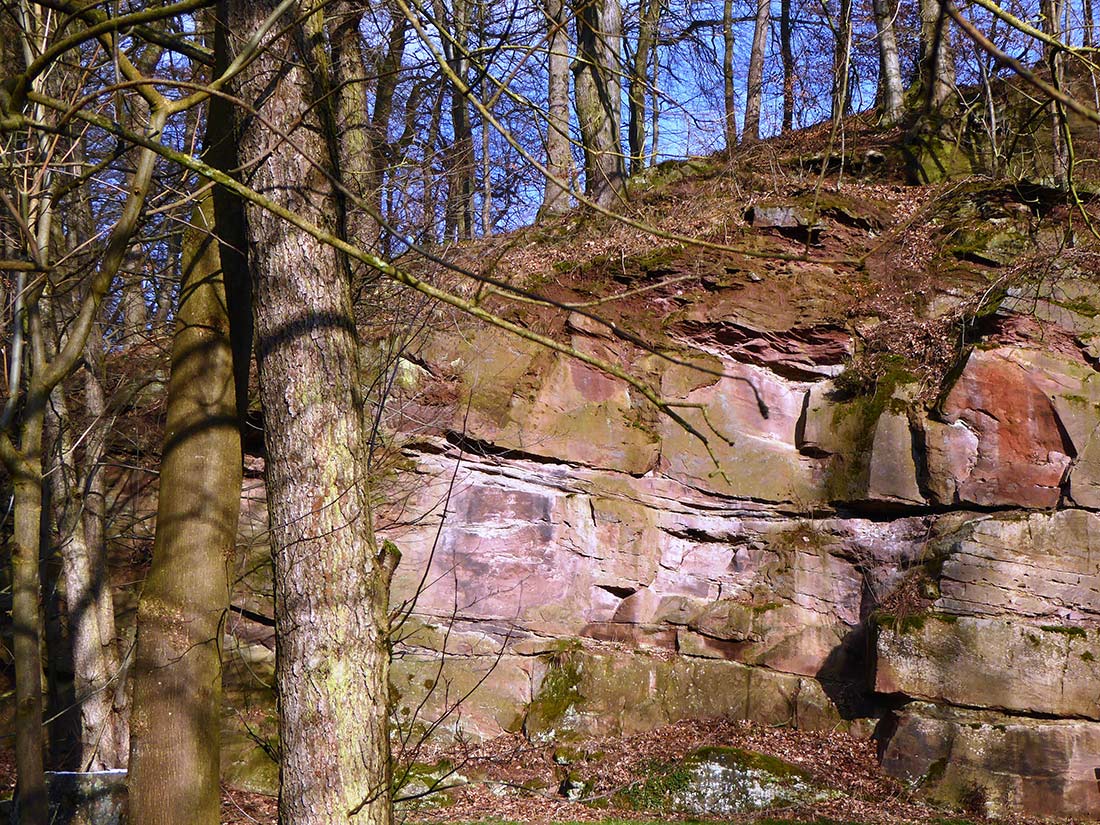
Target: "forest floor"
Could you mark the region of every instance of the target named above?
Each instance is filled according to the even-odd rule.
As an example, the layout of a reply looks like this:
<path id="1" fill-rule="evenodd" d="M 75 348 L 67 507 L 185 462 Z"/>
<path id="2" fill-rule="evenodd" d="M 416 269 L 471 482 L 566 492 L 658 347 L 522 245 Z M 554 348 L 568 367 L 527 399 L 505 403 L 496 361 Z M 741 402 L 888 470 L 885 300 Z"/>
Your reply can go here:
<path id="1" fill-rule="evenodd" d="M 808 771 L 818 785 L 840 792 L 828 800 L 713 819 L 709 821 L 769 825 L 812 823 L 827 825 L 1076 825 L 1076 820 L 1047 820 L 1025 817 L 986 818 L 977 811 L 960 811 L 934 806 L 920 799 L 915 791 L 884 775 L 878 765 L 875 741 L 838 732 L 815 732 L 721 720 L 682 722 L 632 736 L 592 739 L 568 747 L 532 744 L 520 735 L 500 737 L 483 743 L 419 749 L 415 756 L 418 764 L 452 764 L 452 772 L 434 773 L 446 791 L 426 796 L 417 804 L 401 803 L 396 820 L 403 823 L 602 823 L 606 825 L 679 822 L 682 818 L 668 811 L 615 807 L 610 801 L 703 746 L 735 747 L 774 756 Z M 221 822 L 225 825 L 276 825 L 278 804 L 275 797 L 224 787 Z M 14 753 L 0 748 L 0 798 L 10 796 L 15 784 Z M 587 781 L 586 800 L 570 801 L 559 791 L 566 777 L 582 777 Z M 692 822 L 709 820 L 691 817 Z"/>
<path id="2" fill-rule="evenodd" d="M 641 785 L 653 771 L 664 770 L 700 747 L 717 745 L 746 749 L 777 757 L 807 770 L 819 785 L 839 792 L 833 798 L 800 806 L 715 818 L 711 821 L 779 825 L 783 823 L 820 823 L 824 825 L 968 825 L 982 823 L 1001 825 L 1053 825 L 1054 821 L 1028 817 L 986 818 L 977 811 L 957 811 L 929 805 L 911 789 L 884 775 L 878 765 L 875 742 L 838 732 L 811 732 L 726 721 L 688 721 L 627 737 L 606 737 L 571 746 L 534 745 L 519 735 L 498 738 L 481 744 L 440 749 L 420 749 L 418 763 L 451 763 L 454 773 L 441 776 L 440 786 L 453 786 L 443 794 L 426 796 L 420 806 L 399 805 L 398 821 L 412 823 L 493 823 L 499 825 L 516 822 L 595 823 L 622 825 L 629 823 L 677 822 L 688 818 L 666 811 L 615 808 L 610 802 L 619 792 Z M 277 819 L 274 798 L 226 789 L 223 795 L 223 822 L 233 825 L 274 825 Z M 566 800 L 560 790 L 566 777 L 579 777 L 590 783 L 586 789 L 587 802 Z M 1074 820 L 1059 820 L 1060 825 L 1070 825 Z"/>

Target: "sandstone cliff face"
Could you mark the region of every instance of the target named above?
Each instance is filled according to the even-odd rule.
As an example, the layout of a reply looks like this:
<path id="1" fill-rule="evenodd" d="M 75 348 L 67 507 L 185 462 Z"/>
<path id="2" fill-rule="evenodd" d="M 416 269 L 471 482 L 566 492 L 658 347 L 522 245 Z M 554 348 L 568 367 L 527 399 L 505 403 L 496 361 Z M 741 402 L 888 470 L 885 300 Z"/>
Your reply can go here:
<path id="1" fill-rule="evenodd" d="M 707 445 L 647 403 L 637 391 L 589 366 L 492 329 L 457 321 L 428 336 L 404 366 L 400 428 L 407 465 L 386 533 L 403 551 L 393 599 L 409 603 L 394 668 L 398 719 L 417 730 L 433 723 L 479 737 L 521 728 L 533 738 L 637 731 L 683 718 L 716 716 L 867 733 L 877 724 L 887 771 L 950 801 L 982 801 L 987 809 L 1094 815 L 1100 808 L 1094 771 L 1100 734 L 1100 483 L 1100 324 L 1093 257 L 1078 255 L 1045 278 L 1018 278 L 981 250 L 1008 237 L 1034 253 L 1044 239 L 1025 201 L 1008 193 L 986 217 L 967 223 L 954 211 L 910 211 L 909 222 L 885 217 L 892 206 L 857 194 L 822 211 L 816 242 L 870 248 L 864 273 L 840 266 L 723 259 L 715 252 L 692 288 L 660 287 L 607 310 L 606 318 L 655 344 L 650 352 L 581 314 L 571 313 L 552 333 L 575 349 L 625 367 L 651 384 L 709 439 Z M 930 378 L 917 352 L 882 340 L 942 321 L 951 331 L 949 372 Z M 962 246 L 938 258 L 902 248 L 915 223 Z M 627 288 L 679 274 L 705 252 L 685 251 L 629 281 Z M 924 274 L 892 298 L 852 286 L 859 279 L 882 285 L 907 266 Z M 887 251 L 875 248 L 892 220 L 910 227 Z M 759 225 L 754 230 L 780 250 L 799 243 Z M 890 300 L 906 307 L 899 320 L 888 317 Z M 262 507 L 246 509 L 245 518 L 262 524 Z M 861 373 L 877 345 L 886 356 Z M 243 656 L 256 648 L 241 630 Z"/>

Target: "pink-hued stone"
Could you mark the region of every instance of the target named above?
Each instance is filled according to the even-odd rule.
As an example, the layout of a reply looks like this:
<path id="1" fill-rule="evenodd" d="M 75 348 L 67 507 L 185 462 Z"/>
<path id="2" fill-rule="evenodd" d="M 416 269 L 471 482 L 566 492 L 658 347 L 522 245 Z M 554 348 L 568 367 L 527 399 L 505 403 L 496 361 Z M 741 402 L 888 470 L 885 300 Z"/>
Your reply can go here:
<path id="1" fill-rule="evenodd" d="M 977 436 L 976 449 L 968 475 L 954 481 L 959 502 L 990 506 L 1017 506 L 1031 508 L 1056 507 L 1061 497 L 1061 484 L 1071 461 L 1072 448 L 1066 442 L 1050 399 L 1035 385 L 1024 368 L 997 353 L 975 350 L 943 404 L 944 419 L 951 424 L 962 423 Z"/>

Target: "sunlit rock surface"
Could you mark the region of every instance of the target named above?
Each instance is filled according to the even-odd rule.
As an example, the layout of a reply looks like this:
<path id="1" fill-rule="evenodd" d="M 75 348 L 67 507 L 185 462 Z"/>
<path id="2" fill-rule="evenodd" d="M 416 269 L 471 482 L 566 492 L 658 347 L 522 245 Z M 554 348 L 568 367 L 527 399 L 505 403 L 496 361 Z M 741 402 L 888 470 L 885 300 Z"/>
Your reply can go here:
<path id="1" fill-rule="evenodd" d="M 396 575 L 395 719 L 405 730 L 487 737 L 512 729 L 538 740 L 636 732 L 685 718 L 721 717 L 812 728 L 867 730 L 878 722 L 886 770 L 952 802 L 980 802 L 990 810 L 1095 816 L 1100 809 L 1092 755 L 1100 748 L 1100 462 L 1100 299 L 1091 273 L 1067 271 L 1058 283 L 1001 288 L 995 268 L 1006 246 L 977 225 L 947 253 L 955 263 L 981 259 L 978 270 L 943 267 L 943 285 L 903 299 L 920 303 L 913 324 L 960 312 L 967 320 L 965 346 L 951 338 L 952 362 L 935 386 L 895 358 L 865 369 L 871 320 L 837 316 L 838 280 L 857 276 L 798 261 L 759 276 L 752 262 L 723 266 L 698 293 L 638 299 L 615 320 L 658 343 L 651 353 L 575 311 L 551 331 L 562 343 L 622 368 L 654 388 L 691 429 L 658 412 L 637 389 L 591 366 L 470 321 L 449 322 L 417 344 L 393 416 L 401 441 L 400 467 L 379 518 L 404 557 Z M 271 615 L 262 482 L 254 472 L 244 505 L 237 605 Z M 238 612 L 230 621 L 231 696 L 261 696 L 253 680 L 269 679 L 271 630 Z M 823 244 L 840 231 L 881 232 L 882 219 L 849 205 L 820 219 Z M 756 211 L 751 222 L 768 232 L 819 230 L 780 205 Z M 1000 296 L 978 319 L 967 290 Z M 1022 227 L 1030 220 L 1027 205 L 1004 212 Z M 251 711 L 262 727 L 270 721 L 257 697 Z"/>

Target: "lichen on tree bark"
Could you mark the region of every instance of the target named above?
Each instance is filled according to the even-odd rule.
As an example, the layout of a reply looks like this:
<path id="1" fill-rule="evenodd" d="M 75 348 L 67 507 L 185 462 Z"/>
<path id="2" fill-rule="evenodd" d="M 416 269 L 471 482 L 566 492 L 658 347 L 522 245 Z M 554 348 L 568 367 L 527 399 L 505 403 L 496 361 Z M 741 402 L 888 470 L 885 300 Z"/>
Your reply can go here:
<path id="1" fill-rule="evenodd" d="M 364 456 L 366 447 L 357 337 L 347 270 L 335 249 L 251 203 L 246 208 L 261 400 L 264 409 L 268 491 L 274 564 L 278 645 L 277 677 L 282 751 L 280 817 L 286 823 L 388 823 L 391 819 L 388 726 L 388 560 L 377 549 L 372 528 Z M 236 94 L 260 111 L 264 120 L 241 114 L 240 156 L 262 159 L 246 173 L 253 189 L 331 233 L 339 233 L 338 204 L 331 178 L 321 101 L 314 101 L 302 30 L 291 29 L 284 42 L 267 42 L 236 84 Z M 243 36 L 258 30 L 275 2 L 229 2 L 229 29 Z M 302 4 L 308 30 L 321 31 L 319 7 Z"/>

